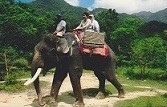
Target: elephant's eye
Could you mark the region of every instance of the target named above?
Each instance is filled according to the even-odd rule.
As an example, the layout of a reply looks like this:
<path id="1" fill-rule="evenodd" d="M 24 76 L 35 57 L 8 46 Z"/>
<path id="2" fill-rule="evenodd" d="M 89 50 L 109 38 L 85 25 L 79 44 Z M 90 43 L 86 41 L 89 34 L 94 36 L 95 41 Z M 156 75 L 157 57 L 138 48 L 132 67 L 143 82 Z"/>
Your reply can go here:
<path id="1" fill-rule="evenodd" d="M 59 38 L 56 42 L 58 45 L 60 43 L 60 39 Z"/>
<path id="2" fill-rule="evenodd" d="M 44 54 L 48 51 L 44 48 L 41 49 L 41 54 Z"/>
<path id="3" fill-rule="evenodd" d="M 55 53 L 56 49 L 55 48 L 51 48 L 53 49 L 50 49 L 50 53 Z"/>

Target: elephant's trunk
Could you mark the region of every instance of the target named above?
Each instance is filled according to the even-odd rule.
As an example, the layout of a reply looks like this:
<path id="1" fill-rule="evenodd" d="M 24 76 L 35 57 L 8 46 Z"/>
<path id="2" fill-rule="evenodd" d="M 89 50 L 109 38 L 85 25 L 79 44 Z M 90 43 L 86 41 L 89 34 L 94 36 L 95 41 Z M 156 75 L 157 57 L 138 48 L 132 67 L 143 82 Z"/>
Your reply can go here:
<path id="1" fill-rule="evenodd" d="M 24 85 L 27 85 L 25 86 L 32 84 L 37 78 L 41 72 L 42 70 L 42 68 L 38 68 L 34 76 L 30 79 L 25 82 Z"/>
<path id="2" fill-rule="evenodd" d="M 28 80 L 23 84 L 26 85 L 26 86 L 32 84 L 38 77 L 43 67 L 43 60 L 41 63 L 42 58 L 41 60 L 41 53 L 39 52 L 38 45 L 39 45 L 38 43 L 34 49 L 34 55 L 31 67 L 31 72 L 32 78 Z"/>

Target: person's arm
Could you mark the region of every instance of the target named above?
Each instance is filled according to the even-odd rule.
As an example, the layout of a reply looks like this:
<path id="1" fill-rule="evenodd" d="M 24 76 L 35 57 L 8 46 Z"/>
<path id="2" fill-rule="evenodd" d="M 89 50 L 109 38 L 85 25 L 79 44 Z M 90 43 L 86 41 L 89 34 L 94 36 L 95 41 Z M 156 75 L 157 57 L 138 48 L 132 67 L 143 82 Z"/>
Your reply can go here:
<path id="1" fill-rule="evenodd" d="M 57 30 L 53 33 L 56 34 L 57 34 L 57 33 L 62 31 L 66 28 L 63 26 L 61 27 L 59 27 L 61 28 Z"/>
<path id="2" fill-rule="evenodd" d="M 77 26 L 74 30 L 80 29 L 82 24 L 82 21 L 81 21 L 78 27 Z"/>
<path id="3" fill-rule="evenodd" d="M 85 25 L 81 27 L 80 28 L 80 29 L 84 29 L 89 27 L 91 24 L 91 20 L 87 20 Z"/>
<path id="4" fill-rule="evenodd" d="M 100 32 L 100 27 L 97 21 L 94 21 L 95 26 L 94 24 L 96 32 Z"/>

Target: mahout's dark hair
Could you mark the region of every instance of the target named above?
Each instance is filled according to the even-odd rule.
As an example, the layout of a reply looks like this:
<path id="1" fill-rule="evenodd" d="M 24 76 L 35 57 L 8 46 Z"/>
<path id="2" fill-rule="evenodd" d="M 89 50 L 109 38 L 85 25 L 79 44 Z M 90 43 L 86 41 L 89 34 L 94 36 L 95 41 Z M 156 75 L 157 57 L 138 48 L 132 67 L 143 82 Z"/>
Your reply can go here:
<path id="1" fill-rule="evenodd" d="M 83 15 L 87 15 L 85 16 L 89 17 L 89 13 L 88 12 L 84 12 Z"/>

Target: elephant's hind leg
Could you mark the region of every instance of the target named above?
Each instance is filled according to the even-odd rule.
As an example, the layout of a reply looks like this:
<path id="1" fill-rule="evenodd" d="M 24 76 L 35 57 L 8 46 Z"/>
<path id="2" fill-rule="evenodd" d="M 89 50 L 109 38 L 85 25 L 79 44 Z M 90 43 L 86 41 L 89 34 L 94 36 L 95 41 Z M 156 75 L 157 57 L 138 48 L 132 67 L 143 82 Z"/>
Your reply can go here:
<path id="1" fill-rule="evenodd" d="M 105 77 L 102 73 L 98 71 L 94 71 L 95 76 L 98 78 L 99 82 L 99 91 L 97 95 L 96 96 L 97 99 L 104 99 L 106 97 L 105 86 Z"/>
<path id="2" fill-rule="evenodd" d="M 114 85 L 114 86 L 118 91 L 118 96 L 119 98 L 123 98 L 125 94 L 125 92 L 122 85 L 120 84 L 116 77 L 115 71 L 116 69 L 116 64 L 114 58 L 110 58 L 112 59 L 109 61 L 105 70 L 105 76 L 108 81 Z"/>
<path id="3" fill-rule="evenodd" d="M 108 76 L 107 75 L 107 80 L 115 86 L 115 87 L 118 91 L 118 98 L 124 98 L 125 92 L 122 85 L 120 84 L 115 76 L 114 77 Z"/>

